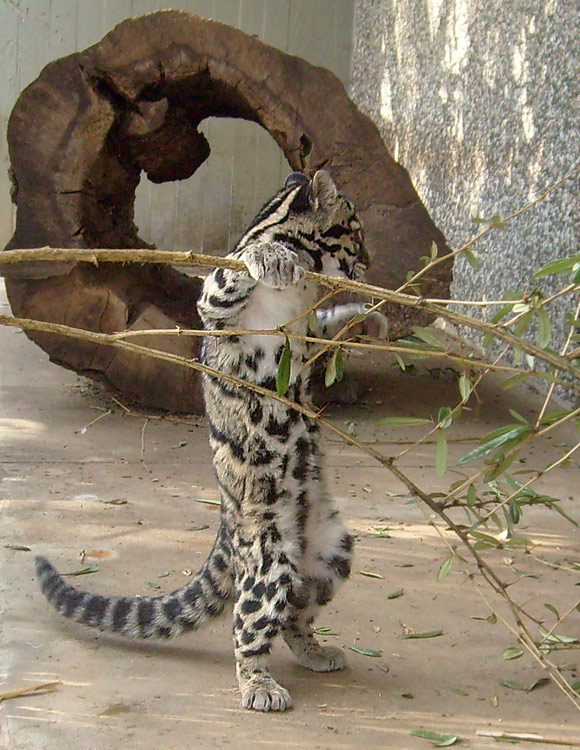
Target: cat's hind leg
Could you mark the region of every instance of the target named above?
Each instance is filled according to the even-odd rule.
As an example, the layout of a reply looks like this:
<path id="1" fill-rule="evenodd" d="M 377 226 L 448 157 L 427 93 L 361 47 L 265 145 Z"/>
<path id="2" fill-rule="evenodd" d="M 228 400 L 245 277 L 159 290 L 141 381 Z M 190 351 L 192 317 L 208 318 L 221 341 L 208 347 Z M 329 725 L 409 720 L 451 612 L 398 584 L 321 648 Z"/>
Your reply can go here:
<path id="1" fill-rule="evenodd" d="M 329 518 L 332 529 L 330 536 L 335 538 L 325 553 L 318 552 L 313 555 L 311 549 L 309 556 L 311 562 L 303 583 L 298 591 L 292 596 L 292 612 L 285 624 L 282 633 L 287 644 L 301 665 L 316 672 L 338 671 L 346 667 L 346 660 L 342 650 L 335 647 L 324 647 L 318 643 L 312 625 L 320 608 L 331 601 L 338 587 L 350 575 L 353 540 L 334 513 Z"/>

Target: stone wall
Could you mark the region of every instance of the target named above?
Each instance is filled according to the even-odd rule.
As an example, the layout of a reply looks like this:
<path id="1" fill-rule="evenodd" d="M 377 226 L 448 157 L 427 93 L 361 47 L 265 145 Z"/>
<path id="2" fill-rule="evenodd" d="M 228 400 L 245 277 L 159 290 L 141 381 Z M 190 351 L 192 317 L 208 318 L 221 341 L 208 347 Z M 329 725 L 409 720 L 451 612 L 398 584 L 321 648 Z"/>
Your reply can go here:
<path id="1" fill-rule="evenodd" d="M 481 228 L 472 218 L 509 214 L 535 197 L 579 163 L 580 91 L 578 31 L 580 10 L 577 0 L 517 0 L 510 2 L 475 0 L 356 0 L 352 87 L 351 94 L 359 107 L 373 118 L 395 158 L 406 167 L 430 214 L 455 248 Z M 483 268 L 476 272 L 463 260 L 455 265 L 454 296 L 458 299 L 499 299 L 507 289 L 525 287 L 533 271 L 550 259 L 578 251 L 580 235 L 580 182 L 577 176 L 553 192 L 547 200 L 515 220 L 507 230 L 496 230 L 477 246 L 486 252 Z M 557 310 L 558 326 L 555 347 L 564 337 L 564 305 Z"/>

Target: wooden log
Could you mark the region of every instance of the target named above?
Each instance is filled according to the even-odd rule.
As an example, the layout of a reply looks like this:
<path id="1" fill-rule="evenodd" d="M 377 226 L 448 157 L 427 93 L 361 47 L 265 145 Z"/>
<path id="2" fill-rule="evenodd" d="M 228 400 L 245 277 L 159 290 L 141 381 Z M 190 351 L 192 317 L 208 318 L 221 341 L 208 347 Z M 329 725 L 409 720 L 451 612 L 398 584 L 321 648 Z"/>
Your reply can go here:
<path id="1" fill-rule="evenodd" d="M 403 283 L 408 270 L 421 268 L 420 256 L 428 254 L 433 241 L 445 253 L 445 241 L 422 205 L 405 170 L 390 157 L 375 126 L 349 99 L 337 78 L 330 72 L 283 53 L 238 30 L 179 11 L 162 11 L 122 22 L 94 46 L 48 65 L 21 95 L 11 115 L 8 132 L 17 214 L 16 230 L 7 248 L 51 246 L 77 248 L 145 248 L 133 221 L 135 193 L 142 169 L 155 182 L 189 178 L 208 156 L 211 148 L 197 126 L 210 116 L 242 118 L 256 122 L 269 132 L 286 155 L 290 168 L 312 175 L 319 167 L 327 168 L 343 191 L 359 205 L 373 262 L 368 281 L 392 289 Z M 195 305 L 201 282 L 166 266 L 141 267 L 107 264 L 94 268 L 74 262 L 37 262 L 1 266 L 14 314 L 110 333 L 135 324 L 146 310 L 147 321 L 200 327 Z M 52 360 L 102 381 L 139 403 L 175 411 L 198 412 L 202 409 L 198 379 L 164 362 L 144 363 L 142 357 L 123 356 L 100 347 L 33 333 L 29 336 L 48 352 Z M 428 312 L 390 305 L 387 309 L 394 339 L 409 332 L 411 326 L 429 322 Z M 440 264 L 421 282 L 424 296 L 447 297 L 451 275 L 450 264 Z M 198 339 L 192 339 L 188 355 L 197 356 Z M 176 343 L 167 339 L 154 345 L 171 349 Z"/>

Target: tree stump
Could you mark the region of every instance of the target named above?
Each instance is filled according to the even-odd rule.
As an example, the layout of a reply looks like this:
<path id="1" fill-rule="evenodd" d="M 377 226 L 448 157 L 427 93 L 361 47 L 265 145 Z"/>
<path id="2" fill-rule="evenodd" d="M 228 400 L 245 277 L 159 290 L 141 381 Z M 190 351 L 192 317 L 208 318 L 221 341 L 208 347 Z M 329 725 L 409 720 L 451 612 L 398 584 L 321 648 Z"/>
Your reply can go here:
<path id="1" fill-rule="evenodd" d="M 8 133 L 17 215 L 16 231 L 6 249 L 46 246 L 78 248 L 146 248 L 133 221 L 135 192 L 142 170 L 154 182 L 184 179 L 192 175 L 210 154 L 210 146 L 197 126 L 209 116 L 244 118 L 264 127 L 284 152 L 291 169 L 311 175 L 321 166 L 330 171 L 339 186 L 360 208 L 373 264 L 367 278 L 371 283 L 390 288 L 400 285 L 410 269 L 418 269 L 434 241 L 443 253 L 446 242 L 422 205 L 405 170 L 390 157 L 374 124 L 349 100 L 340 81 L 330 72 L 282 52 L 231 27 L 178 11 L 162 11 L 122 22 L 93 47 L 49 64 L 19 98 L 10 117 Z M 195 307 L 201 282 L 170 267 L 106 264 L 67 263 L 28 263 L 2 267 L 14 314 L 104 332 L 133 329 L 201 326 Z M 28 333 L 55 362 L 108 384 L 111 388 L 144 405 L 180 412 L 200 412 L 203 408 L 198 374 L 191 370 L 114 349 L 47 334 Z M 423 312 L 389 306 L 392 338 L 408 334 L 411 325 L 429 322 Z M 447 297 L 451 277 L 451 265 L 442 263 L 421 283 L 424 295 Z M 194 358 L 198 355 L 198 339 L 157 336 L 146 344 Z"/>

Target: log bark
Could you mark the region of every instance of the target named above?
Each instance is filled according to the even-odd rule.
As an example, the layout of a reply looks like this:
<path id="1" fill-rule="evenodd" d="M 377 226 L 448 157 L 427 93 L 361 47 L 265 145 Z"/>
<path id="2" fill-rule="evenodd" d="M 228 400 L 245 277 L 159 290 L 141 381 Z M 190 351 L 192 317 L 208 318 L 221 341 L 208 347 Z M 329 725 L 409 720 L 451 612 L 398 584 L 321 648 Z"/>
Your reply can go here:
<path id="1" fill-rule="evenodd" d="M 403 283 L 408 270 L 421 268 L 420 256 L 428 255 L 432 241 L 445 253 L 445 241 L 422 205 L 405 170 L 390 157 L 375 126 L 349 99 L 337 78 L 330 72 L 283 53 L 231 27 L 178 11 L 162 11 L 122 22 L 94 46 L 48 65 L 21 95 L 11 115 L 8 132 L 17 216 L 16 230 L 7 248 L 52 246 L 78 248 L 147 248 L 133 221 L 135 192 L 142 170 L 155 182 L 188 178 L 209 157 L 210 146 L 197 126 L 209 116 L 245 118 L 265 128 L 282 149 L 291 169 L 313 174 L 321 166 L 329 170 L 344 193 L 357 203 L 363 218 L 368 246 L 373 259 L 368 282 L 392 289 Z M 77 262 L 29 263 L 2 267 L 14 314 L 108 333 L 132 326 L 201 326 L 195 307 L 200 281 L 166 266 L 141 267 L 104 264 L 96 268 Z M 29 334 L 58 363 L 100 380 L 139 403 L 174 411 L 199 412 L 202 408 L 198 377 L 170 365 L 48 335 Z M 429 321 L 427 313 L 390 305 L 391 335 L 396 338 Z M 451 277 L 451 266 L 443 263 L 421 282 L 424 296 L 447 297 Z M 160 338 L 154 344 L 193 358 L 198 355 L 198 340 Z"/>

